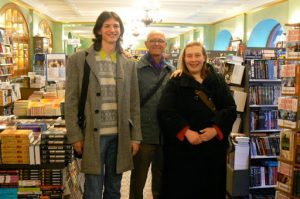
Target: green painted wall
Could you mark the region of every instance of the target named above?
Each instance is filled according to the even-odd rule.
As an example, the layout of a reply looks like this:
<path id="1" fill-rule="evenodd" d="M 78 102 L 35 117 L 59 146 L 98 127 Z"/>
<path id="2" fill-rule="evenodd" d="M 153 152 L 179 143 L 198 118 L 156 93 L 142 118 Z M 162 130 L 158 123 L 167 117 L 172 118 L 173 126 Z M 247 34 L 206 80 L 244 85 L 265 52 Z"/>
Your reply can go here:
<path id="1" fill-rule="evenodd" d="M 52 52 L 55 53 L 64 53 L 64 49 L 63 32 L 62 23 L 58 22 L 53 22 L 52 24 L 53 38 L 53 48 Z"/>
<path id="2" fill-rule="evenodd" d="M 180 37 L 180 47 L 179 47 L 182 51 L 185 45 L 184 40 L 184 34 L 181 34 Z"/>
<path id="3" fill-rule="evenodd" d="M 289 0 L 289 10 L 288 23 L 300 23 L 300 1 L 298 0 Z"/>
<path id="4" fill-rule="evenodd" d="M 233 39 L 243 39 L 245 34 L 245 19 L 246 15 L 244 14 L 243 14 L 236 17 L 230 19 L 223 22 L 218 23 L 214 25 L 213 26 L 214 32 L 213 30 L 214 40 L 216 39 L 219 32 L 223 30 L 228 30 L 231 34 Z M 214 41 L 213 44 L 214 46 Z"/>
<path id="5" fill-rule="evenodd" d="M 214 31 L 215 33 L 213 26 L 209 25 L 205 25 L 204 28 L 203 44 L 206 50 L 212 50 L 213 48 L 215 38 L 214 35 Z"/>

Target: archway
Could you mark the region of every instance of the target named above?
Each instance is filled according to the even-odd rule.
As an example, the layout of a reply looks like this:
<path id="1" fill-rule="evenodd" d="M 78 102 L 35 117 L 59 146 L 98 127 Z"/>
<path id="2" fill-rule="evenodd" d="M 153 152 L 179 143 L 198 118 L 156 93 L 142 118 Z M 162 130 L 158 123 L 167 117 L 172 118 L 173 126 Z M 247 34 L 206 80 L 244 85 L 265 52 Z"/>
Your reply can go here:
<path id="1" fill-rule="evenodd" d="M 223 30 L 219 32 L 215 41 L 214 48 L 215 51 L 226 51 L 226 50 L 230 44 L 230 42 L 232 38 L 232 37 L 231 33 L 227 30 Z"/>
<path id="2" fill-rule="evenodd" d="M 251 34 L 247 44 L 247 47 L 268 47 L 268 44 L 267 46 L 270 36 L 270 35 L 275 28 L 279 24 L 280 26 L 279 22 L 273 19 L 265 19 L 257 24 L 254 28 Z M 272 47 L 270 44 L 269 47 Z"/>

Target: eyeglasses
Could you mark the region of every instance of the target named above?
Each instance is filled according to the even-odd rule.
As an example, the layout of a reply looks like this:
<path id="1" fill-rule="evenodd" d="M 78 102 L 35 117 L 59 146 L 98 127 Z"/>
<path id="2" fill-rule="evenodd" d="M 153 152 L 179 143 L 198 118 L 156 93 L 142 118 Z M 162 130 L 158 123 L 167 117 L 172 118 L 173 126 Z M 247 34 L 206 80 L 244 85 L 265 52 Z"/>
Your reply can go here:
<path id="1" fill-rule="evenodd" d="M 155 43 L 161 44 L 165 43 L 165 40 L 161 39 L 151 39 L 147 41 L 152 44 L 157 44 Z"/>

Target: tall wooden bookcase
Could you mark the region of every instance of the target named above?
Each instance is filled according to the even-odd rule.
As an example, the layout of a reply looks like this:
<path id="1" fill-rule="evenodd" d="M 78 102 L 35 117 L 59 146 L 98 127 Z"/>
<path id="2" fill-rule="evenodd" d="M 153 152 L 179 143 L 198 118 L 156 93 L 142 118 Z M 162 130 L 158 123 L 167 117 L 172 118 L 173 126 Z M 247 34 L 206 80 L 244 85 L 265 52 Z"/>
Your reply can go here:
<path id="1" fill-rule="evenodd" d="M 275 192 L 278 160 L 279 154 L 279 134 L 280 130 L 277 124 L 278 104 L 277 99 L 280 95 L 280 89 L 281 81 L 279 76 L 280 72 L 278 65 L 276 49 L 256 48 L 247 48 L 245 52 L 245 60 L 248 73 L 247 83 L 246 87 L 248 88 L 248 104 L 247 108 L 248 118 L 247 122 L 250 141 L 249 179 L 250 183 L 249 190 L 249 198 L 265 198 L 267 197 L 274 198 Z"/>

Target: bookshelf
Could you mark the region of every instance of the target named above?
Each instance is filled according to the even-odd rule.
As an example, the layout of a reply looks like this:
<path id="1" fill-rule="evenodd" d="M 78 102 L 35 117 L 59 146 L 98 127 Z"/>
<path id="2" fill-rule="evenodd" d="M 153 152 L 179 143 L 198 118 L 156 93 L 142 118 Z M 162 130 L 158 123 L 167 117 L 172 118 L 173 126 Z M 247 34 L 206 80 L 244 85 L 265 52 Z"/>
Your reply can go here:
<path id="1" fill-rule="evenodd" d="M 275 194 L 277 167 L 278 164 L 277 159 L 279 156 L 279 134 L 280 130 L 277 123 L 278 106 L 278 102 L 277 98 L 281 95 L 281 87 L 280 70 L 277 58 L 277 50 L 268 48 L 247 48 L 245 51 L 245 56 L 246 70 L 248 71 L 247 78 L 248 100 L 247 112 L 248 122 L 248 129 L 250 140 L 250 152 L 249 169 L 250 177 L 249 198 L 263 198 L 270 197 L 274 198 Z"/>
<path id="2" fill-rule="evenodd" d="M 12 4 L 8 4 L 2 8 L 2 12 L 0 14 L 3 21 L 3 25 L 9 38 L 11 46 L 12 57 L 13 61 L 10 63 L 13 63 L 13 69 L 11 72 L 12 77 L 18 77 L 22 75 L 26 75 L 30 68 L 30 55 L 29 51 L 30 47 L 29 44 L 30 42 L 29 37 L 29 33 L 28 24 L 23 14 L 16 5 Z"/>
<path id="3" fill-rule="evenodd" d="M 285 57 L 283 57 L 281 62 L 282 96 L 278 99 L 279 105 L 278 107 L 279 111 L 279 115 L 278 122 L 282 129 L 280 133 L 280 156 L 279 161 L 277 185 L 276 198 L 290 198 L 295 199 L 300 198 L 300 121 L 300 102 L 299 104 L 300 93 L 300 24 L 286 24 L 287 29 L 286 52 Z"/>
<path id="4" fill-rule="evenodd" d="M 5 81 L 9 81 L 11 77 L 13 68 L 12 48 L 12 46 L 9 38 L 6 32 L 5 28 L 0 27 L 0 79 L 2 82 Z"/>

